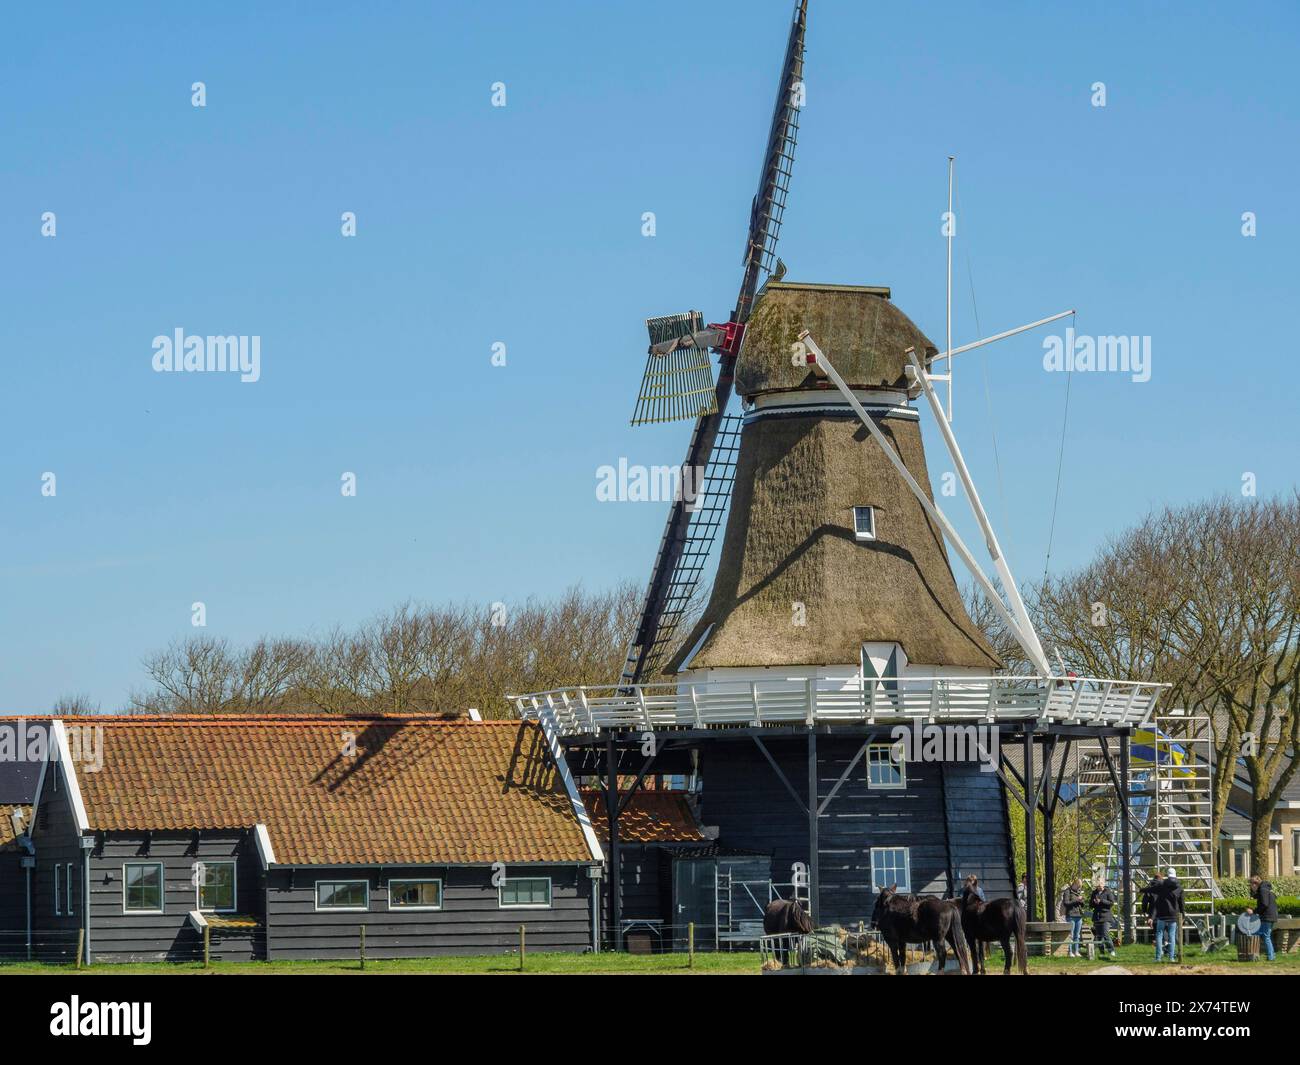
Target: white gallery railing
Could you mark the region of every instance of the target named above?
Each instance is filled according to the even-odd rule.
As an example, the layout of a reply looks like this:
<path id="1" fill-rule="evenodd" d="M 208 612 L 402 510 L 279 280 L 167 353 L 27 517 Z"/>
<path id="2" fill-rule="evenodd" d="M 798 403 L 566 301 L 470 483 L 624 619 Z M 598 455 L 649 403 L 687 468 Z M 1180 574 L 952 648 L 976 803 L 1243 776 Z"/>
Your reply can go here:
<path id="1" fill-rule="evenodd" d="M 705 728 L 744 725 L 801 724 L 870 724 L 917 720 L 928 722 L 1006 722 L 1040 718 L 1063 723 L 1134 726 L 1145 722 L 1165 684 L 1092 678 L 1003 676 L 946 678 L 913 677 L 853 683 L 845 680 L 739 681 L 652 684 L 632 686 L 585 686 L 509 696 L 521 717 L 544 719 L 563 736 L 594 734 L 603 731 L 644 731 L 665 728 Z"/>

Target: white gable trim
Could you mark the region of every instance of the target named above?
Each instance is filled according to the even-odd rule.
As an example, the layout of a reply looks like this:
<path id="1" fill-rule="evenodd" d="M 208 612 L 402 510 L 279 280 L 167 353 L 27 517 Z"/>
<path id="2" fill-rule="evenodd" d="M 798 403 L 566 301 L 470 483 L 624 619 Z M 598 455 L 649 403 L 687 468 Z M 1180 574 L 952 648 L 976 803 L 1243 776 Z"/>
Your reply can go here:
<path id="1" fill-rule="evenodd" d="M 553 720 L 549 714 L 540 714 L 537 719 L 558 773 L 570 800 L 574 814 L 580 825 L 593 861 L 604 862 L 604 854 L 591 822 L 587 809 L 579 792 L 567 762 L 563 748 L 553 727 Z"/>
<path id="2" fill-rule="evenodd" d="M 268 868 L 276 863 L 275 855 L 266 824 L 258 822 L 254 827 L 254 833 L 257 849 L 263 868 Z"/>
<path id="3" fill-rule="evenodd" d="M 83 801 L 64 721 L 57 719 L 51 723 L 51 736 L 52 752 L 57 751 L 65 782 L 69 801 L 79 833 L 84 834 L 90 830 L 86 811 Z"/>

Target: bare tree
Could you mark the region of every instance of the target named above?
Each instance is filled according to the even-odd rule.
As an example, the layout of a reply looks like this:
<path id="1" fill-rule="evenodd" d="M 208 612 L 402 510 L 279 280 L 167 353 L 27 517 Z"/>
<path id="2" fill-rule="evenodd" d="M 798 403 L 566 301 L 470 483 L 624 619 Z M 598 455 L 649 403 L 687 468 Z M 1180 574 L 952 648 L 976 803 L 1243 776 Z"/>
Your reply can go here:
<path id="1" fill-rule="evenodd" d="M 1078 571 L 1044 582 L 1032 600 L 1036 624 L 1049 650 L 1057 648 L 1069 664 L 1084 674 L 1165 681 L 1172 687 L 1161 699 L 1165 705 L 1208 715 L 1214 732 L 1213 806 L 1216 821 L 1223 815 L 1236 772 L 1243 767 L 1253 790 L 1252 860 L 1256 869 L 1267 869 L 1269 825 L 1282 792 L 1297 770 L 1295 750 L 1300 702 L 1300 499 L 1242 502 L 1225 499 L 1159 512 L 1105 545 L 1092 563 Z"/>

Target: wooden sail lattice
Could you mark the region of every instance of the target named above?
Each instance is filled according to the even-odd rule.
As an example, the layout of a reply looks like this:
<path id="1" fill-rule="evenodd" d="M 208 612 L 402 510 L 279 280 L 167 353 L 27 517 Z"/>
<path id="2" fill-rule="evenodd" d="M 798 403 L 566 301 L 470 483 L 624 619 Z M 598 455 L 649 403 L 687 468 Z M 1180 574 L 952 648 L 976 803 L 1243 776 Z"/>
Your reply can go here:
<path id="1" fill-rule="evenodd" d="M 636 425 L 698 418 L 717 411 L 716 389 L 707 349 L 696 346 L 689 338 L 704 328 L 702 312 L 691 312 L 648 319 L 647 324 L 651 346 L 682 339 L 680 344 L 664 354 L 649 352 L 631 424 Z"/>
<path id="2" fill-rule="evenodd" d="M 666 588 L 663 609 L 653 636 L 641 662 L 641 676 L 658 676 L 687 634 L 686 624 L 693 621 L 699 605 L 697 594 L 717 536 L 728 513 L 743 427 L 743 416 L 729 414 L 723 416 L 708 463 L 694 485 L 694 499 L 689 509 L 689 521 L 681 551 Z M 625 680 L 637 663 L 630 660 L 624 674 Z M 666 542 L 660 548 L 661 555 L 668 546 Z"/>

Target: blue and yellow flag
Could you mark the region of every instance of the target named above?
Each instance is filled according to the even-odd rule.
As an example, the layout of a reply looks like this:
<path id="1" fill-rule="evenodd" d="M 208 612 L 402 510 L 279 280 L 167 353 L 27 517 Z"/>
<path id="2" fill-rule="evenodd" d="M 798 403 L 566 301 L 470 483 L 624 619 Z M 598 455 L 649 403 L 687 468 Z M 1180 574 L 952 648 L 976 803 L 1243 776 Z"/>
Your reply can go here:
<path id="1" fill-rule="evenodd" d="M 1188 777 L 1193 775 L 1188 751 L 1165 734 L 1151 729 L 1139 729 L 1134 732 L 1130 747 L 1130 759 L 1134 764 L 1171 766 L 1175 767 L 1175 775 Z"/>

